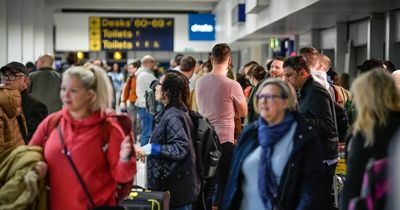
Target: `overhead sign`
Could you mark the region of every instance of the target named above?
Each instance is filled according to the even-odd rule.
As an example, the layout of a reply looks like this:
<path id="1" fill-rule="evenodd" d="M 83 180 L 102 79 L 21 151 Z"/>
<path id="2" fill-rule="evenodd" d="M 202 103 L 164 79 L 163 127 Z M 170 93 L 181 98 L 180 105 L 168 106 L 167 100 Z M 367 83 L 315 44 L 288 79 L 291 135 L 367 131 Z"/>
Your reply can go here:
<path id="1" fill-rule="evenodd" d="M 211 41 L 215 40 L 215 16 L 212 14 L 189 14 L 189 40 L 196 40 Z"/>
<path id="2" fill-rule="evenodd" d="M 244 23 L 246 20 L 246 15 L 245 11 L 246 5 L 241 3 L 239 4 L 237 4 L 232 10 L 232 25 L 235 25 L 239 23 Z"/>
<path id="3" fill-rule="evenodd" d="M 156 50 L 173 51 L 174 29 L 174 18 L 119 18 L 95 17 L 91 16 L 89 19 L 89 47 L 90 51 L 111 51 L 120 50 L 124 51 L 133 50 Z"/>

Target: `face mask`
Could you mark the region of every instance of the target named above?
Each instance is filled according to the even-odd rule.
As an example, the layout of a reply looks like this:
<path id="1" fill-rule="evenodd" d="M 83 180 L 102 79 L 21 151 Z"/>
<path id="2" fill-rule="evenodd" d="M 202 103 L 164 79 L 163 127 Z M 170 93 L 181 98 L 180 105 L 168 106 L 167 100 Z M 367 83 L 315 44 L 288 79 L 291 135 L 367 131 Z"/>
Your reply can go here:
<path id="1" fill-rule="evenodd" d="M 254 85 L 252 81 L 253 80 L 248 79 L 249 82 L 253 87 Z"/>

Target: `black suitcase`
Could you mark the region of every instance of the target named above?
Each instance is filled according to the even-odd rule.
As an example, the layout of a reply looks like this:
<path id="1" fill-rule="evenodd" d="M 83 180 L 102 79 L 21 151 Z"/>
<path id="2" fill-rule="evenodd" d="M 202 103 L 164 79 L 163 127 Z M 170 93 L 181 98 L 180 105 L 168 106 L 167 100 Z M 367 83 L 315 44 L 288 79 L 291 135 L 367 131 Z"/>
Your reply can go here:
<path id="1" fill-rule="evenodd" d="M 169 210 L 169 205 L 170 197 L 169 192 L 150 191 L 143 188 L 139 186 L 133 186 L 132 190 L 130 194 L 122 203 L 123 206 L 128 210 Z"/>

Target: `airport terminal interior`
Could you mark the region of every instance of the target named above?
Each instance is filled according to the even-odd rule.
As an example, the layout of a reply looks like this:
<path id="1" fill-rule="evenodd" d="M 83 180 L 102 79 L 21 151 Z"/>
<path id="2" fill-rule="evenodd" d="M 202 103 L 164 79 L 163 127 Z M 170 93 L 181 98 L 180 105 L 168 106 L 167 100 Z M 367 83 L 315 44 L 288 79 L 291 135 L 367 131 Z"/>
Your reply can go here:
<path id="1" fill-rule="evenodd" d="M 0 209 L 62 209 L 138 209 L 209 210 L 236 209 L 323 210 L 400 209 L 400 171 L 396 163 L 400 158 L 400 68 L 400 0 L 0 0 Z"/>

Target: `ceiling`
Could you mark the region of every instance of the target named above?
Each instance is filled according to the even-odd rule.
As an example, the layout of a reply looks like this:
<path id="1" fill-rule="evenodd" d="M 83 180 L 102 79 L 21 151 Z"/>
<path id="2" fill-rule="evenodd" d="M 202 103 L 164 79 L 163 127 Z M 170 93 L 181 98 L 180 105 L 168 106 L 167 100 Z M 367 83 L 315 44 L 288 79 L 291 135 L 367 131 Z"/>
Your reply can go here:
<path id="1" fill-rule="evenodd" d="M 295 34 L 301 34 L 309 31 L 312 29 L 318 29 L 334 27 L 337 22 L 349 22 L 367 18 L 374 13 L 383 13 L 388 10 L 400 9 L 400 0 L 320 0 L 310 6 L 263 27 L 250 34 L 241 37 L 236 41 L 264 41 L 270 37 L 291 37 Z M 213 11 L 219 0 L 46 0 L 46 6 L 50 9 L 67 12 L 105 12 L 144 13 L 180 13 L 197 12 L 201 13 Z"/>
<path id="2" fill-rule="evenodd" d="M 311 30 L 312 29 L 320 29 L 334 27 L 337 22 L 350 22 L 364 19 L 375 13 L 383 13 L 386 11 L 400 9 L 400 0 L 322 0 L 306 8 L 292 14 L 269 25 L 258 30 L 253 33 L 239 39 L 238 41 L 259 40 L 264 40 L 269 37 L 290 37 L 296 34 L 301 34 Z"/>
<path id="3" fill-rule="evenodd" d="M 214 8 L 218 0 L 46 0 L 46 5 L 51 8 L 55 9 L 68 10 L 70 11 L 75 10 L 77 11 L 82 10 L 86 11 L 91 10 L 95 10 L 105 12 L 112 10 L 113 12 L 116 11 L 121 10 L 125 12 L 161 12 L 165 13 L 178 12 L 211 12 Z"/>

